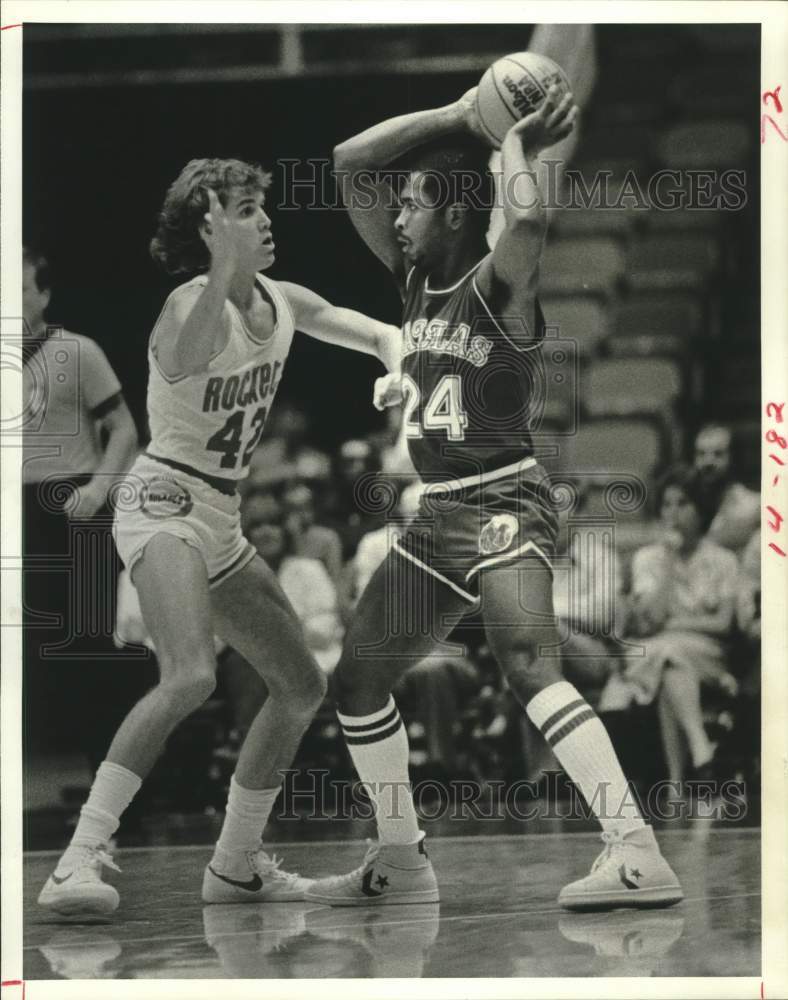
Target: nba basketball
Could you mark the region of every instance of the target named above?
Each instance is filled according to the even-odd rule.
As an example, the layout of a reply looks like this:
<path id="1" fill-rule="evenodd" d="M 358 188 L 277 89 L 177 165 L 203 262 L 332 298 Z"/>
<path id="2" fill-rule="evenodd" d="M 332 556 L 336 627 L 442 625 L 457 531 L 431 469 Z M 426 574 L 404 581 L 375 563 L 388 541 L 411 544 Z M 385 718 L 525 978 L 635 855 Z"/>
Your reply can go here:
<path id="1" fill-rule="evenodd" d="M 531 52 L 521 52 L 504 56 L 492 64 L 485 72 L 478 86 L 476 98 L 476 110 L 484 132 L 495 146 L 499 147 L 506 133 L 513 124 L 538 108 L 545 99 L 548 89 L 555 83 L 560 89 L 559 100 L 571 89 L 568 79 L 559 65 L 546 56 Z"/>

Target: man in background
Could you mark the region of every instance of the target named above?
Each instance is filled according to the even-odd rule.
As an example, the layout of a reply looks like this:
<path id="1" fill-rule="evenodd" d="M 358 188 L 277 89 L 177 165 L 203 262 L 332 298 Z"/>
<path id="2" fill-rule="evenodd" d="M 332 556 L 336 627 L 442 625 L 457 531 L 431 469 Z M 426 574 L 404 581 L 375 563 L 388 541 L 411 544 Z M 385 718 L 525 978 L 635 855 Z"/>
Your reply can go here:
<path id="1" fill-rule="evenodd" d="M 112 731 L 112 715 L 96 706 L 91 675 L 111 647 L 112 623 L 111 605 L 116 576 L 107 498 L 110 488 L 129 468 L 137 447 L 137 430 L 122 395 L 120 384 L 101 348 L 91 339 L 48 324 L 46 314 L 51 298 L 50 268 L 45 257 L 26 247 L 23 252 L 23 397 L 26 415 L 23 436 L 23 545 L 25 626 L 24 671 L 27 748 L 57 750 L 69 734 L 81 731 L 74 723 L 73 712 L 91 712 L 101 717 L 89 728 L 98 742 L 87 750 L 90 757 L 107 749 L 97 743 Z M 79 523 L 85 528 L 84 545 L 75 544 Z M 105 735 L 101 723 L 105 718 L 109 728 Z"/>
<path id="2" fill-rule="evenodd" d="M 694 447 L 694 466 L 699 476 L 708 503 L 715 512 L 707 537 L 722 546 L 740 554 L 758 527 L 760 518 L 760 495 L 734 480 L 731 455 L 732 434 L 729 428 L 719 424 L 707 424 L 700 429 L 696 437 Z"/>

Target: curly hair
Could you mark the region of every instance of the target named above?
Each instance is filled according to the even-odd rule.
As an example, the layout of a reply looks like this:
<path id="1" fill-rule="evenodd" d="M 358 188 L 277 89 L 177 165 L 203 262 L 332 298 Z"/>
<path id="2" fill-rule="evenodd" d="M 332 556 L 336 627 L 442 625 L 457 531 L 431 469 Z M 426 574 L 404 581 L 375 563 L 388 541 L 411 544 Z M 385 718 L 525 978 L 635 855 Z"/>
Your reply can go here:
<path id="1" fill-rule="evenodd" d="M 151 257 L 169 274 L 189 273 L 207 270 L 210 264 L 210 253 L 200 234 L 200 227 L 209 208 L 208 188 L 215 190 L 222 205 L 226 208 L 231 188 L 240 188 L 246 191 L 266 191 L 271 185 L 271 175 L 257 165 L 234 159 L 203 158 L 191 160 L 184 168 L 168 190 L 158 218 L 158 228 L 150 244 Z"/>
<path id="2" fill-rule="evenodd" d="M 701 529 L 704 534 L 708 531 L 716 513 L 716 509 L 709 499 L 703 487 L 702 481 L 695 470 L 688 466 L 682 464 L 671 467 L 657 482 L 655 492 L 656 510 L 658 514 L 661 509 L 665 494 L 668 488 L 677 487 L 693 505 L 697 511 L 700 521 Z"/>

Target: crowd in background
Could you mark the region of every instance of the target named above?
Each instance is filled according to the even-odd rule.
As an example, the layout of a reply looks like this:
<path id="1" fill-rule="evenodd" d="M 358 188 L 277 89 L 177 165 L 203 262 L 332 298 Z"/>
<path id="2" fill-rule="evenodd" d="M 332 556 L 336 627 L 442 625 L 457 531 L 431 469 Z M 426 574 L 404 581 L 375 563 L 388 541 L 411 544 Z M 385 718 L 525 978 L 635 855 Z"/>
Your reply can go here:
<path id="1" fill-rule="evenodd" d="M 564 513 L 555 570 L 554 601 L 563 671 L 605 718 L 634 779 L 659 776 L 673 781 L 757 778 L 759 745 L 760 540 L 758 495 L 735 479 L 730 430 L 710 423 L 699 430 L 686 465 L 673 466 L 647 488 L 652 507 L 634 535 L 643 543 L 623 551 L 607 525 L 582 517 L 590 494 L 580 488 L 573 509 Z M 366 584 L 384 558 L 396 532 L 414 512 L 423 491 L 399 438 L 396 409 L 388 430 L 345 442 L 332 455 L 310 446 L 309 422 L 302 410 L 282 402 L 268 434 L 255 453 L 243 490 L 242 515 L 244 532 L 277 575 L 303 625 L 309 647 L 329 677 L 339 657 L 345 627 Z M 496 668 L 472 613 L 454 634 L 456 652 L 429 657 L 405 674 L 395 694 L 410 731 L 413 775 L 448 781 L 456 778 L 534 780 L 559 766 L 522 714 Z M 263 682 L 238 653 L 220 647 L 221 683 L 230 744 L 236 745 L 266 695 Z M 301 765 L 325 766 L 326 741 L 336 743 L 330 759 L 343 757 L 335 721 L 328 701 L 304 747 Z M 138 611 L 125 597 L 119 604 L 119 641 L 134 640 Z"/>

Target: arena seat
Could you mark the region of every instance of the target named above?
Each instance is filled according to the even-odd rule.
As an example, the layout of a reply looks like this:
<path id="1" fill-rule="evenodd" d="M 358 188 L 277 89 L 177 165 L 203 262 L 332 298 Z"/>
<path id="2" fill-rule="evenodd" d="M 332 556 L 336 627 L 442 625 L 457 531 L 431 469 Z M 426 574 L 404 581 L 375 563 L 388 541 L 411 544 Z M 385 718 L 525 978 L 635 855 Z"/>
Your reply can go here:
<path id="1" fill-rule="evenodd" d="M 624 126 L 598 126 L 589 130 L 581 137 L 581 150 L 584 157 L 593 160 L 613 159 L 647 155 L 652 141 L 653 131 L 649 126 L 628 125 Z"/>
<path id="2" fill-rule="evenodd" d="M 701 327 L 701 306 L 694 298 L 667 294 L 636 296 L 620 304 L 611 318 L 611 333 L 602 346 L 606 354 L 615 357 L 673 357 L 684 363 L 695 353 Z"/>
<path id="3" fill-rule="evenodd" d="M 682 390 L 682 372 L 680 366 L 673 360 L 666 358 L 615 358 L 595 361 L 582 376 L 581 389 L 584 410 L 592 416 L 651 414 L 664 415 L 669 413 Z"/>
<path id="4" fill-rule="evenodd" d="M 662 165 L 675 169 L 700 169 L 707 170 L 746 166 L 750 143 L 750 133 L 747 127 L 739 122 L 720 119 L 702 121 L 684 122 L 676 125 L 661 134 L 655 142 L 655 154 Z"/>
<path id="5" fill-rule="evenodd" d="M 662 437 L 659 429 L 655 422 L 646 418 L 619 419 L 608 418 L 582 421 L 577 433 L 561 443 L 560 467 L 566 474 L 577 473 L 592 474 L 602 481 L 609 480 L 612 474 L 619 473 L 637 476 L 645 483 L 650 480 L 661 461 L 663 452 Z"/>
<path id="6" fill-rule="evenodd" d="M 590 355 L 596 353 L 599 344 L 609 333 L 609 321 L 607 311 L 602 303 L 598 299 L 588 296 L 574 296 L 570 297 L 548 297 L 540 300 L 546 324 L 550 327 L 557 327 L 559 339 L 571 339 L 577 342 L 580 355 Z"/>
<path id="7" fill-rule="evenodd" d="M 636 214 L 632 209 L 622 208 L 587 207 L 589 208 L 566 208 L 556 211 L 551 220 L 551 226 L 561 237 L 608 236 L 624 240 L 628 239 L 636 223 Z"/>
<path id="8" fill-rule="evenodd" d="M 597 237 L 586 239 L 553 240 L 546 246 L 540 270 L 540 289 L 544 294 L 595 293 L 610 296 L 615 289 L 624 271 L 624 254 L 616 240 Z"/>
<path id="9" fill-rule="evenodd" d="M 720 255 L 716 240 L 708 236 L 697 234 L 680 234 L 664 235 L 660 234 L 642 237 L 630 247 L 627 259 L 627 281 L 632 289 L 671 289 L 700 288 L 715 270 Z"/>
<path id="10" fill-rule="evenodd" d="M 680 208 L 673 210 L 661 210 L 655 207 L 647 211 L 638 213 L 638 220 L 647 232 L 673 234 L 681 232 L 690 232 L 711 234 L 720 232 L 724 222 L 724 213 L 716 210 Z M 666 186 L 665 191 L 670 190 Z"/>

